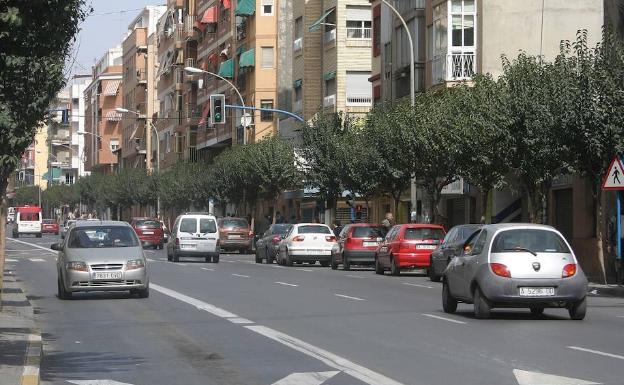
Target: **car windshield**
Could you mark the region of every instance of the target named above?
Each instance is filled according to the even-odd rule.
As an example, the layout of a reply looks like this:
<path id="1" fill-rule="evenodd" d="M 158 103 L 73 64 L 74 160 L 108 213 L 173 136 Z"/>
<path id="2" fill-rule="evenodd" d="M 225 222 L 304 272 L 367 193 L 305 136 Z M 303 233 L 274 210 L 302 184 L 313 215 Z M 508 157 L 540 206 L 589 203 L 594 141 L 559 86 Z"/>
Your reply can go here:
<path id="1" fill-rule="evenodd" d="M 277 224 L 271 226 L 271 233 L 274 234 L 284 235 L 285 234 L 292 228 L 292 225 L 288 224 Z"/>
<path id="2" fill-rule="evenodd" d="M 443 239 L 445 235 L 443 230 L 439 228 L 430 228 L 424 227 L 422 228 L 407 228 L 405 231 L 404 239 L 408 240 L 423 239 Z"/>
<path id="3" fill-rule="evenodd" d="M 383 237 L 383 227 L 363 226 L 354 227 L 351 237 L 355 238 L 369 238 L 373 237 L 375 238 L 379 237 Z"/>
<path id="4" fill-rule="evenodd" d="M 569 249 L 562 237 L 552 231 L 540 229 L 513 229 L 500 232 L 494 239 L 492 249 L 492 253 L 516 251 L 526 251 L 535 253 L 539 252 L 544 253 L 570 253 Z"/>
<path id="5" fill-rule="evenodd" d="M 235 228 L 248 227 L 248 225 L 247 220 L 239 218 L 225 218 L 227 219 L 222 219 L 221 222 L 220 226 L 223 228 L 228 229 Z"/>
<path id="6" fill-rule="evenodd" d="M 41 222 L 44 224 L 53 224 L 56 222 L 52 219 L 45 219 Z"/>
<path id="7" fill-rule="evenodd" d="M 327 234 L 331 234 L 331 232 L 329 228 L 325 226 L 315 225 L 306 225 L 302 226 L 298 226 L 298 234 L 316 233 Z"/>
<path id="8" fill-rule="evenodd" d="M 138 227 L 157 228 L 161 227 L 160 226 L 160 222 L 156 220 L 153 220 L 147 219 L 145 220 L 136 220 L 135 222 L 135 226 Z"/>
<path id="9" fill-rule="evenodd" d="M 136 247 L 140 245 L 134 232 L 131 228 L 124 226 L 93 226 L 91 227 L 80 227 L 73 230 L 68 241 L 68 248 L 105 248 L 128 247 Z"/>

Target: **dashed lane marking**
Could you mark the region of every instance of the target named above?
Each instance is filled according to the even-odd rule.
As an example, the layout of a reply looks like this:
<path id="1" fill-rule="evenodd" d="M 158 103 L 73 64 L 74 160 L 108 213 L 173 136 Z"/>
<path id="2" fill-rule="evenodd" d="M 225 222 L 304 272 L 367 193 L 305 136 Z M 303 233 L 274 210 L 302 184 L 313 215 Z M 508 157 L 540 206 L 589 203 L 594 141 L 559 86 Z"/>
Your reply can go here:
<path id="1" fill-rule="evenodd" d="M 240 317 L 236 317 L 234 318 L 228 318 L 228 322 L 229 321 L 235 324 L 253 324 L 254 322 L 245 318 Z"/>
<path id="2" fill-rule="evenodd" d="M 359 301 L 365 301 L 365 299 L 360 298 L 346 295 L 342 294 L 334 294 L 335 296 L 347 299 Z"/>
<path id="3" fill-rule="evenodd" d="M 34 262 L 45 262 L 45 260 L 41 258 L 29 258 L 29 261 Z"/>
<path id="4" fill-rule="evenodd" d="M 247 275 L 237 274 L 232 274 L 232 276 L 240 277 L 245 278 L 249 278 L 251 277 Z"/>
<path id="5" fill-rule="evenodd" d="M 215 269 L 211 268 L 209 268 L 201 267 L 202 270 L 211 271 L 215 271 Z"/>
<path id="6" fill-rule="evenodd" d="M 424 285 L 420 284 L 416 284 L 404 282 L 403 285 L 405 285 L 417 287 L 432 289 L 434 287 L 432 286 Z"/>
<path id="7" fill-rule="evenodd" d="M 466 324 L 466 322 L 444 317 L 426 313 L 423 313 L 424 316 L 445 321 L 454 323 L 459 324 Z"/>
<path id="8" fill-rule="evenodd" d="M 294 287 L 298 287 L 300 285 L 296 284 L 294 284 L 283 282 L 277 281 L 274 283 L 286 286 Z"/>
<path id="9" fill-rule="evenodd" d="M 345 277 L 354 278 L 363 279 L 367 278 L 367 277 L 355 275 L 347 274 L 346 273 Z"/>
<path id="10" fill-rule="evenodd" d="M 294 270 L 308 272 L 313 272 L 314 270 L 302 268 L 297 268 Z"/>
<path id="11" fill-rule="evenodd" d="M 567 346 L 567 348 L 574 350 L 581 351 L 594 354 L 603 356 L 617 359 L 624 360 L 624 356 L 595 350 L 574 346 Z"/>
<path id="12" fill-rule="evenodd" d="M 19 261 L 15 259 L 7 259 L 9 258 L 5 259 L 5 262 L 12 262 L 14 263 Z"/>

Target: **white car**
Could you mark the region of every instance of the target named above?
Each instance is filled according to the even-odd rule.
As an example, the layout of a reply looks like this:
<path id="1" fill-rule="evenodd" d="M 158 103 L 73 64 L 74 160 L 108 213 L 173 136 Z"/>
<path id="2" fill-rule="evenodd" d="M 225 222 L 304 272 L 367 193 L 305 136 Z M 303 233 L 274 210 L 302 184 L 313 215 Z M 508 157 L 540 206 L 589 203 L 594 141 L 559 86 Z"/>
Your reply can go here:
<path id="1" fill-rule="evenodd" d="M 208 213 L 186 213 L 177 217 L 175 222 L 171 230 L 170 240 L 167 244 L 167 255 L 168 261 L 179 262 L 179 257 L 194 257 L 205 258 L 206 262 L 218 263 L 220 250 L 219 243 L 219 231 L 216 217 Z"/>
<path id="2" fill-rule="evenodd" d="M 306 262 L 313 264 L 319 261 L 322 266 L 329 266 L 331 259 L 332 250 L 337 247 L 336 238 L 331 230 L 327 225 L 311 223 L 294 224 L 283 241 L 280 244 L 277 259 L 278 264 L 283 265 L 292 266 L 293 262 Z"/>

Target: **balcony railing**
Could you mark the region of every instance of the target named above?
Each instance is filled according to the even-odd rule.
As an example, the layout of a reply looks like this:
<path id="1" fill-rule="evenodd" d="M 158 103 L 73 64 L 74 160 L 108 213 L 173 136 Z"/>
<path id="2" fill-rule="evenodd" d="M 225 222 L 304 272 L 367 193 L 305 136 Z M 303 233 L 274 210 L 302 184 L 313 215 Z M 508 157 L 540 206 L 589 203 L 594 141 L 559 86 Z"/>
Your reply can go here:
<path id="1" fill-rule="evenodd" d="M 370 39 L 371 37 L 371 28 L 347 28 L 347 38 L 352 39 Z"/>
<path id="2" fill-rule="evenodd" d="M 185 28 L 184 23 L 178 23 L 177 25 L 176 23 L 175 31 L 176 43 L 178 43 L 186 41 L 187 35 Z"/>
<path id="3" fill-rule="evenodd" d="M 293 45 L 293 51 L 296 52 L 301 51 L 303 47 L 303 40 L 302 38 L 298 38 L 294 40 Z"/>
<path id="4" fill-rule="evenodd" d="M 196 59 L 194 58 L 186 58 L 185 61 L 185 67 L 195 67 L 196 63 Z"/>
<path id="5" fill-rule="evenodd" d="M 53 133 L 50 137 L 51 140 L 57 142 L 70 142 L 71 139 L 70 136 L 69 130 L 60 130 L 60 129 Z"/>
<path id="6" fill-rule="evenodd" d="M 446 55 L 439 55 L 435 56 L 432 62 L 432 83 L 437 84 L 445 81 L 464 80 L 472 78 L 475 73 L 475 55 L 471 52 L 466 53 L 453 53 Z"/>
<path id="7" fill-rule="evenodd" d="M 336 29 L 331 29 L 333 30 L 327 31 L 325 32 L 323 36 L 323 42 L 326 44 L 336 40 Z"/>
<path id="8" fill-rule="evenodd" d="M 336 102 L 336 96 L 335 94 L 333 95 L 325 96 L 324 99 L 323 106 L 326 107 L 330 107 L 335 106 Z"/>
<path id="9" fill-rule="evenodd" d="M 238 21 L 236 27 L 236 33 L 237 41 L 241 41 L 247 38 L 247 23 L 246 18 L 243 18 L 242 21 Z"/>
<path id="10" fill-rule="evenodd" d="M 187 37 L 193 39 L 197 36 L 196 35 L 194 27 L 195 23 L 195 16 L 190 15 L 186 17 L 185 16 L 184 25 L 184 30 Z"/>
<path id="11" fill-rule="evenodd" d="M 368 107 L 372 106 L 372 99 L 371 95 L 347 95 L 346 100 L 346 105 L 349 106 L 357 106 Z"/>

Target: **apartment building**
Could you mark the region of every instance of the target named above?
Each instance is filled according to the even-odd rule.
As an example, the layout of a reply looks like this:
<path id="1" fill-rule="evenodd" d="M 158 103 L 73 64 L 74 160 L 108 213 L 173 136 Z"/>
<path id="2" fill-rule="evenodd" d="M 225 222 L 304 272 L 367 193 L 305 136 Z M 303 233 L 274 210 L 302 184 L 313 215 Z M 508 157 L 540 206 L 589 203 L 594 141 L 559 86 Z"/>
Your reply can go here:
<path id="1" fill-rule="evenodd" d="M 121 123 L 123 115 L 115 110 L 122 105 L 123 88 L 122 83 L 122 47 L 118 46 L 108 50 L 103 56 L 92 68 L 92 80 L 83 93 L 86 105 L 85 110 L 85 123 L 84 138 L 85 148 L 84 155 L 85 169 L 90 172 L 111 173 L 119 160 L 115 153 L 121 149 Z"/>
<path id="2" fill-rule="evenodd" d="M 17 178 L 14 178 L 15 186 L 19 188 L 23 186 L 38 185 L 43 189 L 47 188 L 49 175 L 48 172 L 48 152 L 49 148 L 48 137 L 48 124 L 41 124 L 37 129 L 33 142 L 28 147 L 22 156 L 20 168 L 15 172 L 18 173 Z"/>
<path id="3" fill-rule="evenodd" d="M 48 147 L 47 156 L 48 172 L 44 173 L 42 177 L 47 183 L 47 187 L 56 184 L 72 184 L 76 181 L 78 177 L 80 158 L 78 138 L 78 134 L 73 133 L 74 128 L 70 116 L 72 109 L 72 98 L 71 96 L 72 86 L 71 84 L 59 92 L 54 102 L 50 107 L 52 118 L 48 125 L 47 142 Z"/>
<path id="4" fill-rule="evenodd" d="M 156 157 L 154 153 L 152 143 L 153 126 L 152 117 L 157 112 L 159 107 L 156 92 L 156 84 L 157 58 L 155 41 L 149 37 L 156 30 L 157 22 L 166 10 L 166 6 L 146 6 L 128 26 L 128 31 L 122 45 L 123 52 L 122 57 L 123 67 L 122 82 L 123 86 L 122 107 L 129 111 L 124 113 L 121 125 L 122 125 L 121 167 L 146 168 L 151 170 Z"/>

